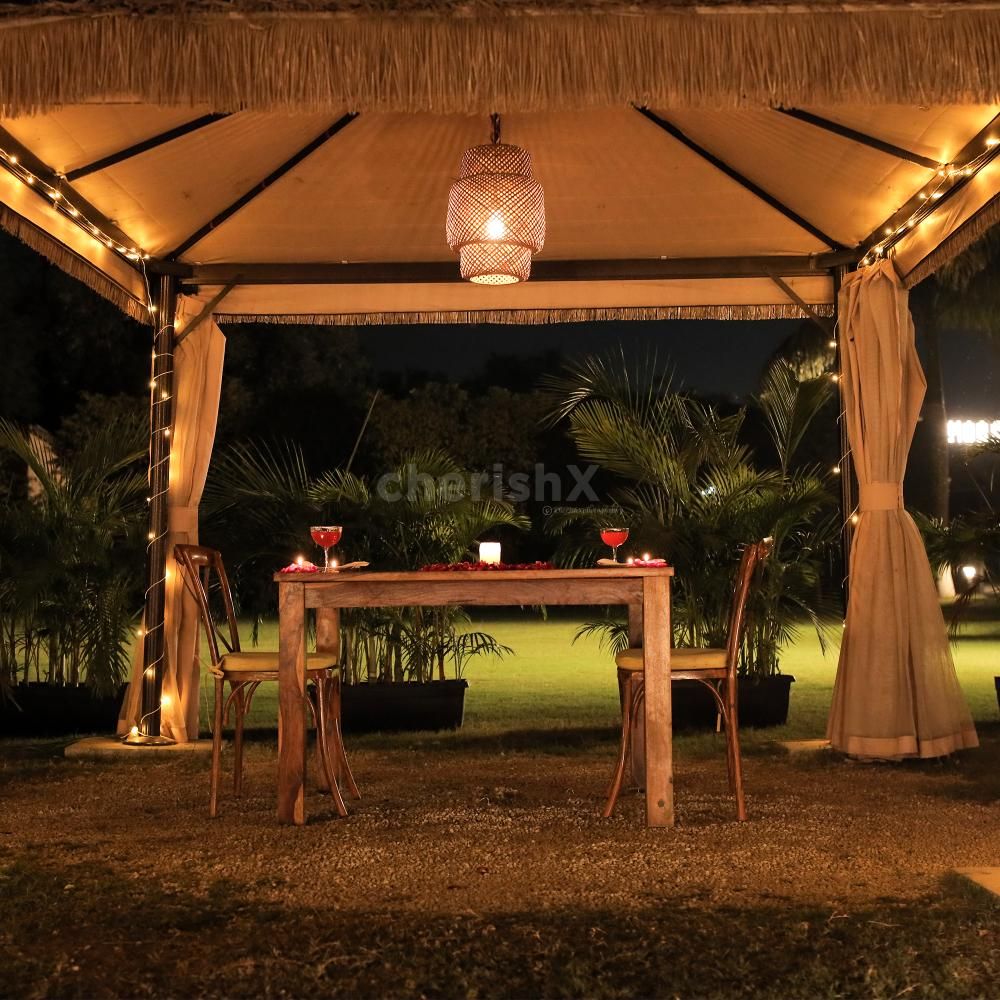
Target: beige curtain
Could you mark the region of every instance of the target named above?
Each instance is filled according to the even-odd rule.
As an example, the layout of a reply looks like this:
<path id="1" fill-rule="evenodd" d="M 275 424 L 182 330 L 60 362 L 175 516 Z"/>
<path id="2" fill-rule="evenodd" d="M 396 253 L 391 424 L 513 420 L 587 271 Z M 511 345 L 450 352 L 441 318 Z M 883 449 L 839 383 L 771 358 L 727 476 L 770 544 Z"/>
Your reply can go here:
<path id="1" fill-rule="evenodd" d="M 843 392 L 847 429 L 859 485 L 859 513 L 850 560 L 850 600 L 827 734 L 835 749 L 857 756 L 885 758 L 935 757 L 978 745 L 975 729 L 956 676 L 933 576 L 919 532 L 903 507 L 902 484 L 908 454 L 926 386 L 916 351 L 907 295 L 888 260 L 849 275 L 840 292 L 840 338 L 843 360 Z"/>
<path id="2" fill-rule="evenodd" d="M 171 700 L 162 710 L 161 733 L 181 743 L 198 739 L 200 667 L 197 659 L 199 620 L 196 604 L 184 587 L 172 554 L 175 544 L 198 542 L 198 508 L 206 480 L 215 437 L 226 339 L 211 317 L 206 319 L 180 341 L 174 356 L 174 422 L 172 427 L 168 503 L 167 573 L 165 611 L 165 657 L 163 691 Z M 126 695 L 118 726 L 121 735 L 138 721 L 141 698 L 142 646 L 140 642 L 133 667 L 133 678 Z M 193 318 L 201 303 L 181 298 L 178 309 L 179 327 L 184 330 L 184 317 Z"/>

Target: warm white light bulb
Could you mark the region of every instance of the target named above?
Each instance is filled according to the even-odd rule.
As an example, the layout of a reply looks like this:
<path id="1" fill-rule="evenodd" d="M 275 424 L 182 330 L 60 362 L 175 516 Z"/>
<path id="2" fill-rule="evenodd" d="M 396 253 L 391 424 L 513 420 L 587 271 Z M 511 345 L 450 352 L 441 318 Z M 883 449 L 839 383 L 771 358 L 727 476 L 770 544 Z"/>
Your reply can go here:
<path id="1" fill-rule="evenodd" d="M 961 571 L 966 580 L 971 582 L 977 575 L 977 570 L 975 566 L 970 565 L 966 565 L 962 567 Z"/>
<path id="2" fill-rule="evenodd" d="M 171 697 L 167 694 L 163 694 L 161 698 L 161 708 L 169 708 L 172 703 Z"/>
<path id="3" fill-rule="evenodd" d="M 130 730 L 130 736 L 138 736 L 139 732 L 138 726 L 133 725 Z"/>
<path id="4" fill-rule="evenodd" d="M 489 219 L 486 226 L 486 234 L 488 239 L 497 241 L 503 239 L 507 233 L 507 229 L 503 219 L 499 212 L 494 212 Z"/>

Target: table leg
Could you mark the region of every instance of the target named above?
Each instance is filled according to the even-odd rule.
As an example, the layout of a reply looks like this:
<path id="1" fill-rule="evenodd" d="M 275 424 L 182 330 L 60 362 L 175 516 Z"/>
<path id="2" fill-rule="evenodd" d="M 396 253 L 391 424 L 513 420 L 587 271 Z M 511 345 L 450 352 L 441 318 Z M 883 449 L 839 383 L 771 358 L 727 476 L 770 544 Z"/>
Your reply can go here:
<path id="1" fill-rule="evenodd" d="M 647 825 L 651 827 L 673 826 L 674 820 L 672 754 L 672 729 L 670 663 L 670 601 L 669 576 L 645 576 L 643 591 L 643 630 L 645 705 L 645 776 Z"/>
<path id="2" fill-rule="evenodd" d="M 636 786 L 641 789 L 645 789 L 645 728 L 644 713 L 638 713 L 633 721 L 630 756 L 629 760 L 632 778 Z M 643 614 L 641 602 L 628 605 L 628 630 L 629 646 L 633 648 L 643 646 Z"/>
<path id="3" fill-rule="evenodd" d="M 299 582 L 281 582 L 279 586 L 279 680 L 278 687 L 281 734 L 278 765 L 278 822 L 302 825 L 305 821 L 304 792 L 306 757 L 306 734 L 307 714 L 306 691 L 305 600 L 305 587 Z"/>

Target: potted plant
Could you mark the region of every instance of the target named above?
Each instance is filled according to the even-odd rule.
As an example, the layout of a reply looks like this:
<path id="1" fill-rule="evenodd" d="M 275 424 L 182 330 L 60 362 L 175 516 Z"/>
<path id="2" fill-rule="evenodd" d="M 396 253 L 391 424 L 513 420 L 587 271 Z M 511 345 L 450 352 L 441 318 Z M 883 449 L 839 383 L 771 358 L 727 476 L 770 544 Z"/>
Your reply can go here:
<path id="1" fill-rule="evenodd" d="M 780 673 L 780 651 L 804 620 L 813 623 L 825 645 L 827 624 L 835 615 L 832 602 L 824 599 L 820 586 L 822 569 L 837 538 L 836 517 L 830 493 L 816 468 L 793 468 L 792 458 L 812 418 L 830 396 L 828 378 L 799 380 L 790 366 L 778 361 L 768 371 L 757 401 L 777 454 L 776 467 L 760 467 L 741 438 L 746 410 L 727 415 L 672 388 L 668 376 L 645 363 L 639 377 L 622 363 L 591 357 L 548 385 L 558 398 L 553 418 L 567 420 L 569 433 L 582 456 L 615 475 L 610 495 L 639 548 L 667 558 L 678 570 L 672 593 L 672 620 L 675 645 L 725 646 L 733 580 L 742 545 L 770 535 L 775 541 L 774 553 L 760 571 L 753 593 L 740 658 L 740 720 L 747 725 L 777 725 L 787 718 L 790 677 Z M 605 514 L 582 509 L 553 520 L 553 529 L 563 534 L 562 559 L 591 565 L 598 553 L 592 541 Z M 675 716 L 678 723 L 715 724 L 715 709 L 710 695 L 695 682 L 675 682 Z M 603 618 L 586 623 L 578 634 L 599 634 L 608 650 L 614 653 L 628 645 L 627 629 L 620 620 Z M 583 538 L 573 529 L 582 523 L 588 530 Z"/>
<path id="2" fill-rule="evenodd" d="M 0 420 L 0 451 L 19 466 L 20 474 L 12 477 L 0 508 L 0 735 L 37 736 L 113 730 L 128 673 L 141 587 L 141 570 L 147 494 L 142 430 L 138 421 L 124 414 L 87 427 L 72 449 L 58 448 L 37 433 Z"/>
<path id="3" fill-rule="evenodd" d="M 235 587 L 244 615 L 250 610 L 256 620 L 272 609 L 273 587 L 259 593 L 250 581 L 269 578 L 266 569 L 286 560 L 300 545 L 305 525 L 333 517 L 344 526 L 343 551 L 381 570 L 416 570 L 428 564 L 458 562 L 472 557 L 476 540 L 501 527 L 522 528 L 528 523 L 507 501 L 479 494 L 478 479 L 439 450 L 405 454 L 396 467 L 377 477 L 364 477 L 342 468 L 310 478 L 300 452 L 293 444 L 277 450 L 261 445 L 239 445 L 221 454 L 212 471 L 207 491 L 210 529 L 225 533 L 224 551 L 239 553 L 235 561 Z M 469 619 L 461 608 L 397 608 L 344 610 L 341 619 L 341 667 L 344 676 L 343 725 L 349 731 L 456 728 L 464 718 L 465 666 L 473 656 L 503 656 L 512 651 L 486 632 L 468 630 Z M 269 540 L 267 550 L 245 544 L 248 538 Z"/>

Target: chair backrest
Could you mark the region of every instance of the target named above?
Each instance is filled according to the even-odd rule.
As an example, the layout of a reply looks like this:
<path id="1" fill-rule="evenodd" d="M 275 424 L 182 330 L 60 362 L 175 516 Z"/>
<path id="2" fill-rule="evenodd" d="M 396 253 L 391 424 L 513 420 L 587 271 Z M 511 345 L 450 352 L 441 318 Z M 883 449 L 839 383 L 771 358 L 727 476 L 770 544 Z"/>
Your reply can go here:
<path id="1" fill-rule="evenodd" d="M 747 616 L 746 607 L 751 587 L 756 571 L 772 552 L 774 543 L 772 538 L 766 538 L 758 542 L 747 545 L 743 552 L 736 576 L 729 622 L 727 645 L 727 668 L 730 675 L 734 677 L 738 666 L 739 653 L 746 624 Z"/>
<path id="2" fill-rule="evenodd" d="M 227 652 L 240 652 L 240 645 L 236 617 L 229 583 L 221 553 L 217 550 L 201 546 L 186 544 L 177 544 L 174 550 L 174 555 L 180 569 L 186 588 L 196 601 L 206 634 L 212 665 L 217 666 L 221 660 L 219 645 L 220 639 Z M 228 641 L 218 627 L 212 615 L 209 597 L 212 573 L 216 575 L 228 625 Z"/>

